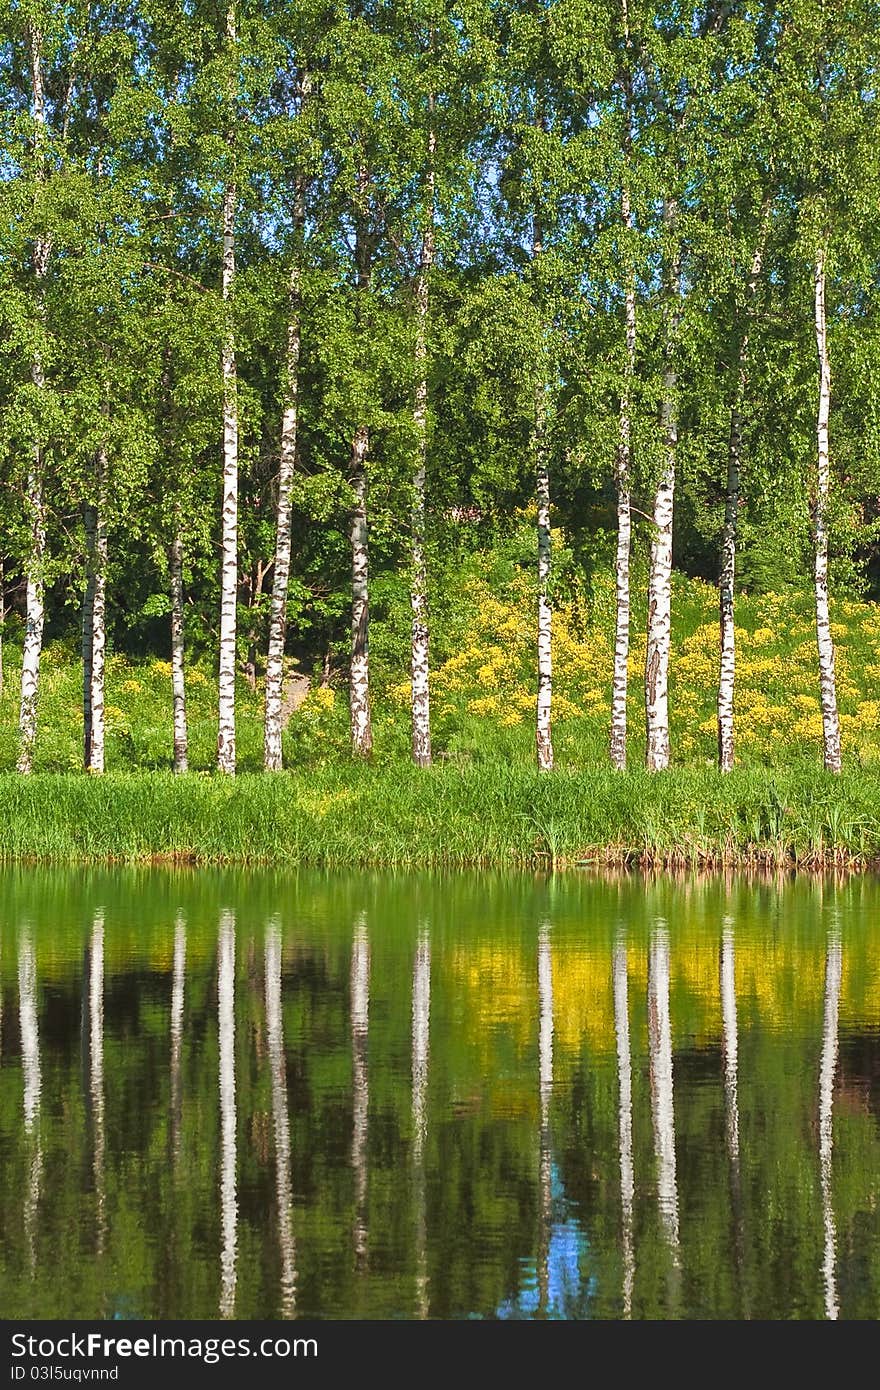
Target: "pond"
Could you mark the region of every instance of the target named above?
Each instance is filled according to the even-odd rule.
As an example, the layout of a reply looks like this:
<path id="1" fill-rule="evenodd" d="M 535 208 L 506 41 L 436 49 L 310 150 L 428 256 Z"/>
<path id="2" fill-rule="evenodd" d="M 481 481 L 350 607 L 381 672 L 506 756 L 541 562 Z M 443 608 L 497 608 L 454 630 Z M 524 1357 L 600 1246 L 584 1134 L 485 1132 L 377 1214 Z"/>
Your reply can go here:
<path id="1" fill-rule="evenodd" d="M 880 1301 L 880 887 L 874 878 L 820 879 L 351 875 L 18 869 L 0 873 L 0 1302 L 6 1318 L 308 1318 L 875 1317 Z"/>

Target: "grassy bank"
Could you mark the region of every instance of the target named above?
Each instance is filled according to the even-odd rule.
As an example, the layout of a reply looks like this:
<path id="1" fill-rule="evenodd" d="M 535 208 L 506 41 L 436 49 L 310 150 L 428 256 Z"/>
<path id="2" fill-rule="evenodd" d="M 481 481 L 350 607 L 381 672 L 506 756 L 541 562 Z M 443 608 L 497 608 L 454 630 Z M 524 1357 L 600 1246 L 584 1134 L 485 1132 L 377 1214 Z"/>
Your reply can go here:
<path id="1" fill-rule="evenodd" d="M 8 860 L 36 859 L 64 862 L 183 860 L 196 863 L 239 863 L 336 867 L 569 866 L 591 862 L 694 866 L 749 863 L 814 867 L 829 864 L 880 865 L 880 773 L 865 769 L 834 778 L 808 767 L 788 771 L 740 770 L 724 779 L 708 768 L 684 768 L 653 777 L 639 771 L 620 776 L 606 770 L 561 772 L 542 777 L 530 769 L 496 764 L 416 770 L 405 765 L 377 768 L 348 764 L 272 776 L 242 775 L 235 779 L 196 774 L 177 779 L 166 773 L 111 773 L 100 779 L 81 775 L 0 775 L 0 853 Z"/>

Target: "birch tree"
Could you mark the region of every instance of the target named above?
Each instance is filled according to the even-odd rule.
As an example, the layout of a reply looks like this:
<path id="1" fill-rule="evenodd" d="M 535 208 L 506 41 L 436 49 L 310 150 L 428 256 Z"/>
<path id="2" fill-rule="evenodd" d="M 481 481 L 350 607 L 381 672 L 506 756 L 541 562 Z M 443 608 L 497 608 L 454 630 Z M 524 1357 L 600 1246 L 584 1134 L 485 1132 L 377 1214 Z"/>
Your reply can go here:
<path id="1" fill-rule="evenodd" d="M 44 621 L 44 562 L 46 542 L 46 520 L 44 502 L 44 446 L 39 437 L 33 443 L 27 479 L 27 505 L 30 515 L 30 550 L 27 563 L 26 624 L 22 667 L 17 770 L 21 773 L 32 772 L 37 726 L 37 701 Z M 45 286 L 51 251 L 51 236 L 40 228 L 40 195 L 47 176 L 46 159 L 48 128 L 43 75 L 43 36 L 32 22 L 27 30 L 32 88 L 33 142 L 36 229 L 33 242 L 32 260 L 38 321 L 42 327 L 45 320 Z M 46 380 L 38 329 L 38 345 L 32 358 L 31 377 L 37 395 L 45 392 Z"/>
<path id="2" fill-rule="evenodd" d="M 235 95 L 237 87 L 237 39 L 235 2 L 230 0 L 226 12 L 226 50 L 230 67 L 226 118 L 230 122 L 225 133 L 228 155 L 222 203 L 222 300 L 224 308 L 221 353 L 223 404 L 222 542 L 217 766 L 219 771 L 234 775 L 236 764 L 235 693 L 238 572 L 238 392 L 234 311 L 233 304 L 236 268 L 236 229 L 237 191 L 235 163 Z"/>

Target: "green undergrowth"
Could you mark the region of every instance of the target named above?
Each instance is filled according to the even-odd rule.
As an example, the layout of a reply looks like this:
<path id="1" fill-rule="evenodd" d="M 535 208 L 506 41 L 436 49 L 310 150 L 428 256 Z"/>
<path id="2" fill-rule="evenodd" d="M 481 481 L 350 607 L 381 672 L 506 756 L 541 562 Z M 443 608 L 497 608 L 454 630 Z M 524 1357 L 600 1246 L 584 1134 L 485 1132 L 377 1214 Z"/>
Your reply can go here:
<path id="1" fill-rule="evenodd" d="M 621 775 L 605 769 L 557 772 L 547 776 L 515 765 L 439 766 L 423 771 L 402 764 L 383 768 L 350 763 L 303 772 L 226 778 L 217 774 L 109 773 L 102 777 L 58 774 L 0 775 L 0 851 L 6 860 L 232 863 L 396 868 L 542 866 L 638 863 L 686 867 L 749 864 L 771 866 L 880 865 L 880 774 L 867 769 L 834 777 L 812 767 L 783 772 L 741 769 L 724 778 L 709 768 L 683 768 L 652 776 L 640 770 Z"/>

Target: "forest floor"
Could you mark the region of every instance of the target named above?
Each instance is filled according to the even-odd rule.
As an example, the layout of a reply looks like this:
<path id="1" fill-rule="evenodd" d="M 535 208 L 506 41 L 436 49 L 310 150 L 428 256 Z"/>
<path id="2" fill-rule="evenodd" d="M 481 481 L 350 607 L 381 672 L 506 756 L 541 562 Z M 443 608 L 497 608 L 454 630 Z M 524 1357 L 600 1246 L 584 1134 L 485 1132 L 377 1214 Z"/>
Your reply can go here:
<path id="1" fill-rule="evenodd" d="M 709 768 L 679 768 L 651 776 L 640 770 L 620 775 L 608 769 L 561 771 L 549 775 L 512 765 L 442 766 L 421 770 L 402 764 L 380 767 L 352 763 L 271 775 L 246 773 L 233 778 L 208 773 L 113 772 L 97 777 L 75 774 L 0 775 L 0 854 L 6 861 L 235 863 L 287 866 L 416 868 L 461 867 L 560 869 L 607 865 L 639 865 L 669 868 L 748 866 L 765 868 L 880 867 L 880 771 L 849 770 L 836 778 L 811 765 L 783 771 L 744 768 L 724 777 Z"/>

